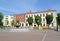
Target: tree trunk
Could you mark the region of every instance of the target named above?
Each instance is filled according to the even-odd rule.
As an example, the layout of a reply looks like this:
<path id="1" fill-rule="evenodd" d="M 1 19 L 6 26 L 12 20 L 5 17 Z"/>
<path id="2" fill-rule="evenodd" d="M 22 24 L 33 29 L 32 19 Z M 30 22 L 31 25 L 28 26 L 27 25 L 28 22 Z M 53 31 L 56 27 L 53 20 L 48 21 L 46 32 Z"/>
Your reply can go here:
<path id="1" fill-rule="evenodd" d="M 38 30 L 39 28 L 39 23 L 38 25 Z"/>

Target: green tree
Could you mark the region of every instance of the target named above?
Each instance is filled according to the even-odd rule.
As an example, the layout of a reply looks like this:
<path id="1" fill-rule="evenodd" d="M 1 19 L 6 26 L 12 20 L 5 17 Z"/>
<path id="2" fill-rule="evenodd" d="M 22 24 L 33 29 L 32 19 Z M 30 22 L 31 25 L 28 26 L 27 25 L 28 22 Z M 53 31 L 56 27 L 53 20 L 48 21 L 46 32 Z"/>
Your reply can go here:
<path id="1" fill-rule="evenodd" d="M 9 22 L 8 19 L 6 23 L 7 23 L 8 26 Z"/>
<path id="2" fill-rule="evenodd" d="M 0 26 L 3 26 L 3 22 L 1 20 L 0 22 Z"/>
<path id="3" fill-rule="evenodd" d="M 2 21 L 3 17 L 3 15 L 0 11 L 0 21 Z"/>
<path id="4" fill-rule="evenodd" d="M 16 20 L 16 24 L 19 25 L 20 21 L 18 20 Z"/>
<path id="5" fill-rule="evenodd" d="M 32 26 L 33 20 L 32 16 L 31 18 L 30 16 L 27 20 L 30 26 L 31 24 Z"/>
<path id="6" fill-rule="evenodd" d="M 16 28 L 19 28 L 20 21 L 18 20 L 16 20 L 16 25 L 15 23 Z"/>
<path id="7" fill-rule="evenodd" d="M 60 28 L 60 13 L 58 13 L 57 16 L 57 22 L 59 27 L 57 28 Z"/>
<path id="8" fill-rule="evenodd" d="M 39 27 L 40 23 L 41 25 L 41 18 L 38 14 L 36 17 L 35 15 L 35 21 Z"/>
<path id="9" fill-rule="evenodd" d="M 49 26 L 53 20 L 53 16 L 51 15 L 46 15 L 46 21 L 48 25 L 48 28 Z"/>
<path id="10" fill-rule="evenodd" d="M 12 24 L 13 27 L 15 24 L 14 20 L 13 19 L 11 24 Z"/>
<path id="11" fill-rule="evenodd" d="M 2 23 L 3 15 L 0 11 L 0 26 L 3 27 L 3 21 Z"/>

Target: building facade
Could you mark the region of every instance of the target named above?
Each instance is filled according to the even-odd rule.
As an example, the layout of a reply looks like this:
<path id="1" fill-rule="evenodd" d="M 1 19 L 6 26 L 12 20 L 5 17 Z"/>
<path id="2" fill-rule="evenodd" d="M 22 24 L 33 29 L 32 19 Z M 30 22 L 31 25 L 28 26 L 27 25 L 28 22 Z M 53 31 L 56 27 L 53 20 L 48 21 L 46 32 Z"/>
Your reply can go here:
<path id="1" fill-rule="evenodd" d="M 39 30 L 41 28 L 41 26 L 47 26 L 46 18 L 45 17 L 46 17 L 46 15 L 52 15 L 53 16 L 53 20 L 50 25 L 51 28 L 56 28 L 57 27 L 56 18 L 58 16 L 56 15 L 56 10 L 51 10 L 49 9 L 50 10 L 38 11 L 38 12 L 33 12 L 31 10 L 27 12 L 22 14 L 16 14 L 16 15 L 14 15 L 14 19 L 16 21 L 16 20 L 19 20 L 20 21 L 20 27 L 23 27 L 24 28 L 24 27 L 26 28 L 29 27 L 29 24 L 28 21 L 27 21 L 28 17 L 32 17 L 33 18 L 32 28 L 34 28 L 35 25 L 37 27 L 37 24 L 35 23 L 35 16 L 37 16 L 37 15 L 41 16 L 42 19 L 42 21 L 41 21 L 41 25 L 39 25 Z M 9 17 L 11 17 L 11 16 L 8 17 L 10 23 L 12 19 L 9 18 Z M 6 17 L 4 17 L 4 21 Z M 11 23 L 10 24 L 11 24 Z"/>
<path id="2" fill-rule="evenodd" d="M 20 25 L 19 23 L 20 27 L 25 27 L 25 23 L 26 19 L 25 18 L 25 14 L 16 14 L 15 16 L 14 14 L 15 23 L 18 19 L 19 21 Z"/>
<path id="3" fill-rule="evenodd" d="M 57 27 L 56 20 L 56 15 L 57 17 L 56 12 L 56 10 L 45 10 L 45 11 L 33 12 L 31 14 L 31 10 L 29 14 L 28 12 L 26 15 L 26 23 L 29 23 L 27 21 L 28 17 L 32 17 L 34 22 L 35 20 L 34 21 L 35 17 L 36 16 L 38 15 L 41 16 L 42 19 L 40 27 L 41 26 L 47 26 L 46 17 L 45 19 L 46 15 L 52 15 L 53 16 L 53 20 L 51 24 L 50 25 L 51 28 Z M 35 23 L 33 23 L 33 28 L 35 24 L 37 27 L 37 24 Z"/>
<path id="4" fill-rule="evenodd" d="M 8 16 L 4 16 L 3 23 L 4 26 L 10 26 L 8 27 L 12 26 L 11 22 L 12 24 L 12 20 L 14 20 L 14 16 L 10 15 L 6 15 Z"/>

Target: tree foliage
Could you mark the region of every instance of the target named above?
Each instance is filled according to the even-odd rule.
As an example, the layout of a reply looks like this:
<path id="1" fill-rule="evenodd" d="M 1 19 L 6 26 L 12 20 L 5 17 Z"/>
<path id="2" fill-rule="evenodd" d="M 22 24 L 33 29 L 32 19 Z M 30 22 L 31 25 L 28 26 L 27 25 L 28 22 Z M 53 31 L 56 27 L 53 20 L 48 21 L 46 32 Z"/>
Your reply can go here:
<path id="1" fill-rule="evenodd" d="M 3 17 L 3 15 L 0 11 L 0 21 L 2 21 Z"/>
<path id="2" fill-rule="evenodd" d="M 12 20 L 12 26 L 16 25 L 15 24 L 14 20 Z"/>
<path id="3" fill-rule="evenodd" d="M 0 11 L 0 26 L 4 26 L 3 25 L 2 18 L 3 20 L 3 15 Z"/>
<path id="4" fill-rule="evenodd" d="M 8 19 L 6 23 L 7 23 L 8 26 L 9 22 Z"/>
<path id="5" fill-rule="evenodd" d="M 35 15 L 35 21 L 39 27 L 40 23 L 41 25 L 41 17 L 37 15 L 36 17 Z"/>
<path id="6" fill-rule="evenodd" d="M 0 22 L 0 26 L 3 26 L 3 22 L 1 20 Z"/>
<path id="7" fill-rule="evenodd" d="M 16 24 L 19 24 L 21 22 L 18 20 L 16 20 Z"/>
<path id="8" fill-rule="evenodd" d="M 30 26 L 31 24 L 32 26 L 33 20 L 32 16 L 31 18 L 30 16 L 27 20 Z"/>
<path id="9" fill-rule="evenodd" d="M 58 13 L 57 16 L 57 21 L 60 26 L 60 13 Z"/>
<path id="10" fill-rule="evenodd" d="M 53 16 L 51 15 L 46 15 L 46 21 L 49 27 L 50 24 L 53 20 Z"/>

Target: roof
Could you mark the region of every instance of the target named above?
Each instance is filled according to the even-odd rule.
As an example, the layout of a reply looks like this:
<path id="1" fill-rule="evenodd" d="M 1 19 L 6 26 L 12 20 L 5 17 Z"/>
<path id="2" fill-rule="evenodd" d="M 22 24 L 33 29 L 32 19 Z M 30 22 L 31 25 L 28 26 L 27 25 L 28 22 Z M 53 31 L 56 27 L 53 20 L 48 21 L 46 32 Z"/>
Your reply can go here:
<path id="1" fill-rule="evenodd" d="M 32 12 L 31 10 L 25 14 L 30 14 L 39 13 L 50 12 L 56 12 L 56 10 L 52 10 L 48 9 L 48 10 L 39 11 L 35 12 Z"/>
<path id="2" fill-rule="evenodd" d="M 31 14 L 39 13 L 50 12 L 56 12 L 56 10 L 53 10 L 50 9 L 41 11 L 33 12 L 30 10 L 29 11 L 25 13 L 15 14 L 16 15 L 20 15 Z"/>

